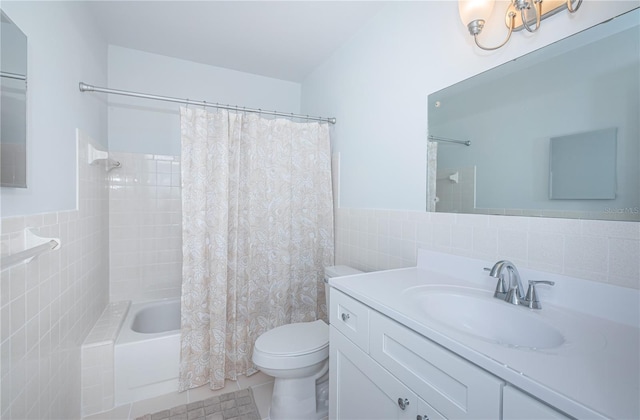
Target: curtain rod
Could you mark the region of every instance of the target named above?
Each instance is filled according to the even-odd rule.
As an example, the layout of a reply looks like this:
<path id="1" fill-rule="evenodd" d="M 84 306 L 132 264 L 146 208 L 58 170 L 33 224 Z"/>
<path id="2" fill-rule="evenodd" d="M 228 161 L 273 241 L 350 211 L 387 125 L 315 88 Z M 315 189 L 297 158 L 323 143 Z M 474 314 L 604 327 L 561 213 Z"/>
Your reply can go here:
<path id="1" fill-rule="evenodd" d="M 135 97 L 156 100 L 171 102 L 207 107 L 212 107 L 222 109 L 246 112 L 259 113 L 269 115 L 289 117 L 294 118 L 298 118 L 335 124 L 337 118 L 325 118 L 298 114 L 273 111 L 228 105 L 224 105 L 203 101 L 193 101 L 188 99 L 184 99 L 147 94 L 121 90 L 92 86 L 80 81 L 78 89 L 82 92 L 97 92 Z"/>
<path id="2" fill-rule="evenodd" d="M 470 146 L 471 145 L 471 141 L 465 141 L 461 140 L 451 139 L 430 135 L 429 134 L 428 139 L 432 141 L 440 141 L 453 143 L 462 144 L 466 146 Z"/>

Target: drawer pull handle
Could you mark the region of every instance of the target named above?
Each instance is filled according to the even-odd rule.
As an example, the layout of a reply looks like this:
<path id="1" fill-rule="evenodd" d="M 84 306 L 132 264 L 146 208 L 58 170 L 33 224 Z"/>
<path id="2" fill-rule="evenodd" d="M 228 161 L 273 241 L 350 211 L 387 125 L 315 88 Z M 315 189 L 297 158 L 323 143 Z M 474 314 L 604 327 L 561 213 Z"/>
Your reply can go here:
<path id="1" fill-rule="evenodd" d="M 351 316 L 347 313 L 342 313 L 341 316 L 342 320 L 346 322 L 350 317 Z"/>
<path id="2" fill-rule="evenodd" d="M 399 407 L 403 410 L 407 409 L 406 408 L 409 404 L 410 403 L 408 399 L 404 398 L 398 398 L 398 403 Z"/>

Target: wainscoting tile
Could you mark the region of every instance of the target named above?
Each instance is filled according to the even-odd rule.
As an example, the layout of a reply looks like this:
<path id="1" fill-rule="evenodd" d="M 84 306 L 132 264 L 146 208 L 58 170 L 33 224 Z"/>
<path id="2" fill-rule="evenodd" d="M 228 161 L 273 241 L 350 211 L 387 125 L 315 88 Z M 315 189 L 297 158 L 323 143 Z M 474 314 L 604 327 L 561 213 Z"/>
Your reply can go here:
<path id="1" fill-rule="evenodd" d="M 75 210 L 2 219 L 2 252 L 23 250 L 24 246 L 23 229 L 30 228 L 42 236 L 60 237 L 62 248 L 41 255 L 27 263 L 21 263 L 2 272 L 1 295 L 0 301 L 2 322 L 2 392 L 0 418 L 80 418 L 80 410 L 80 344 L 100 315 L 108 300 L 107 242 L 108 196 L 106 173 L 102 165 L 87 165 L 87 152 L 90 139 L 78 130 L 78 155 L 79 209 Z"/>
<path id="2" fill-rule="evenodd" d="M 355 209 L 337 208 L 336 213 L 336 263 L 349 265 L 365 271 L 371 271 L 410 266 L 415 264 L 415 249 L 419 248 L 494 261 L 501 259 L 509 259 L 524 267 L 619 285 L 625 287 L 640 288 L 640 249 L 640 222 L 582 220 L 539 217 L 453 214 L 371 209 Z M 372 220 L 376 223 L 362 224 L 361 220 Z M 411 220 L 416 225 L 404 223 Z"/>

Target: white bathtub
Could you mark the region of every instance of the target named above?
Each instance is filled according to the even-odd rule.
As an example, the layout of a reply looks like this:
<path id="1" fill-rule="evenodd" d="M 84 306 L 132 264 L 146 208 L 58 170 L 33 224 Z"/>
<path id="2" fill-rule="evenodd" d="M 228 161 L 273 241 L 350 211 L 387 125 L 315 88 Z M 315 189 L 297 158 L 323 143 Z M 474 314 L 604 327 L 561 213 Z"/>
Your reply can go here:
<path id="1" fill-rule="evenodd" d="M 114 353 L 115 401 L 116 406 L 177 391 L 180 348 L 180 298 L 132 304 L 124 321 L 121 330 L 115 343 Z"/>

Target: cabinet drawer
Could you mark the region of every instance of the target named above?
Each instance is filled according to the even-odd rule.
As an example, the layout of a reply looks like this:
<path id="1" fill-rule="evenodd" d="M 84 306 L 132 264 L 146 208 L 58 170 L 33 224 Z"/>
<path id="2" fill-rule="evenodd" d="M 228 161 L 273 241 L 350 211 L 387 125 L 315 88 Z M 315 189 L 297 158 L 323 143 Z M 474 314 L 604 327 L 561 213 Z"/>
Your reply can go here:
<path id="1" fill-rule="evenodd" d="M 364 351 L 368 353 L 369 349 L 369 311 L 368 307 L 354 299 L 331 287 L 330 292 L 330 311 L 329 315 L 330 323 L 339 331 Z"/>
<path id="2" fill-rule="evenodd" d="M 370 316 L 370 353 L 372 357 L 415 392 L 428 404 L 447 418 L 491 418 L 496 419 L 500 417 L 501 409 L 501 396 L 503 381 L 413 331 L 373 311 Z"/>

